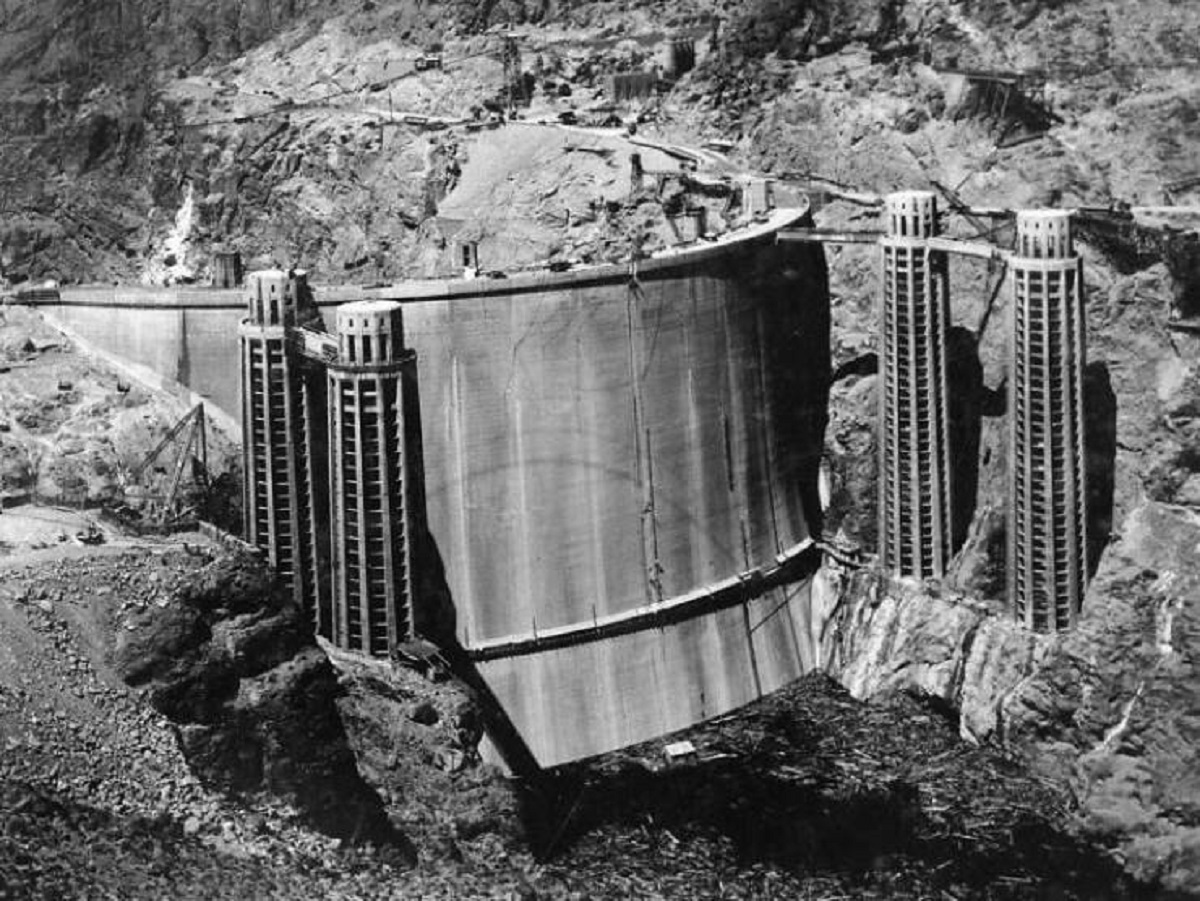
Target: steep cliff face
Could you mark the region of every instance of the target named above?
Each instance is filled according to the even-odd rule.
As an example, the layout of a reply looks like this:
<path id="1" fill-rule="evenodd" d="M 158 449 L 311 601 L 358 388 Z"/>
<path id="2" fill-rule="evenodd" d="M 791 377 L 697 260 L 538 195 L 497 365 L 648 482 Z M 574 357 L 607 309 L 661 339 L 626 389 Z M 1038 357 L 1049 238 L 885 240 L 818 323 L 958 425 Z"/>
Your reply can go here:
<path id="1" fill-rule="evenodd" d="M 1077 801 L 1076 828 L 1084 834 L 1118 850 L 1131 874 L 1177 891 L 1200 891 L 1200 786 L 1195 777 L 1200 768 L 1200 677 L 1200 515 L 1183 508 L 1148 502 L 1135 508 L 1120 526 L 1120 540 L 1108 551 L 1086 597 L 1083 620 L 1075 631 L 1056 638 L 1031 635 L 992 607 L 860 574 L 845 580 L 841 606 L 828 630 L 826 669 L 860 699 L 896 690 L 911 690 L 940 700 L 959 713 L 960 734 L 972 741 L 1003 739 L 1029 757 L 1037 771 L 1070 788 Z"/>
<path id="2" fill-rule="evenodd" d="M 399 0 L 363 4 L 328 0 L 229 0 L 216 4 L 114 0 L 93 4 L 59 2 L 12 5 L 0 12 L 0 117 L 11 138 L 0 149 L 0 261 L 0 276 L 12 281 L 51 278 L 70 282 L 204 277 L 213 247 L 232 244 L 254 265 L 302 264 L 320 278 L 370 281 L 397 277 L 445 244 L 435 221 L 438 203 L 452 185 L 457 139 L 402 120 L 405 115 L 462 118 L 503 100 L 500 23 L 521 29 L 525 68 L 591 91 L 609 68 L 648 57 L 645 50 L 616 49 L 627 32 L 662 37 L 662 27 L 693 26 L 709 4 L 656 4 L 630 9 L 618 3 L 430 2 Z M 435 41 L 446 45 L 447 70 L 416 79 L 413 63 L 421 48 Z M 553 21 L 555 30 L 545 40 L 536 29 Z M 579 60 L 564 69 L 568 49 Z"/>
<path id="3" fill-rule="evenodd" d="M 997 607 L 954 595 L 940 596 L 909 581 L 888 580 L 869 570 L 843 577 L 840 599 L 829 626 L 825 629 L 824 668 L 859 699 L 891 691 L 910 689 L 943 701 L 958 714 L 961 735 L 976 742 L 998 737 L 1003 729 L 1005 703 L 1037 669 L 1052 644 L 1049 640 L 1032 634 L 1002 616 Z"/>
<path id="4" fill-rule="evenodd" d="M 30 83 L 80 91 L 101 83 L 136 85 L 138 77 L 162 68 L 189 68 L 235 57 L 310 17 L 333 15 L 353 6 L 336 0 L 221 0 L 215 4 L 190 0 L 51 0 L 45 3 L 8 2 L 0 11 L 0 26 L 3 30 L 0 76 L 12 84 Z"/>
<path id="5" fill-rule="evenodd" d="M 1200 516 L 1193 510 L 1149 502 L 1133 511 L 1121 526 L 1121 540 L 1109 551 L 1087 595 L 1087 616 L 1008 702 L 1005 717 L 1009 738 L 1032 748 L 1044 771 L 1066 779 L 1079 800 L 1083 832 L 1117 848 L 1134 875 L 1161 881 L 1165 887 L 1188 892 L 1200 891 Z"/>

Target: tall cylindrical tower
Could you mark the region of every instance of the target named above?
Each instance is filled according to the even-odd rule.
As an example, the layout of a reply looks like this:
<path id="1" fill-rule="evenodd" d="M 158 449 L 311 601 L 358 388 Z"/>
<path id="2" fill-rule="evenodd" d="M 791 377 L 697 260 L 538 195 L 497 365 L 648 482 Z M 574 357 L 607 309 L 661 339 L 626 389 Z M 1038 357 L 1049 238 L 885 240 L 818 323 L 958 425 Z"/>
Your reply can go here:
<path id="1" fill-rule="evenodd" d="M 886 235 L 881 241 L 882 259 L 879 444 L 879 546 L 882 565 L 898 574 L 922 578 L 944 576 L 952 553 L 952 513 L 946 346 L 950 322 L 946 254 L 929 250 L 925 241 L 937 233 L 936 197 L 931 192 L 913 191 L 890 194 L 886 199 Z"/>
<path id="2" fill-rule="evenodd" d="M 252 272 L 247 278 L 247 317 L 240 326 L 242 381 L 244 524 L 246 539 L 266 552 L 268 560 L 302 607 L 314 613 L 320 606 L 321 539 L 310 464 L 311 427 L 302 365 L 288 345 L 288 329 L 295 325 L 298 292 L 296 278 L 281 270 Z"/>
<path id="3" fill-rule="evenodd" d="M 419 438 L 415 384 L 416 352 L 404 349 L 400 304 L 387 301 L 358 301 L 337 308 L 338 359 L 328 367 L 331 500 L 333 519 L 333 641 L 338 647 L 384 657 L 393 647 L 415 635 L 413 546 L 419 522 Z"/>
<path id="4" fill-rule="evenodd" d="M 1083 386 L 1085 345 L 1082 260 L 1073 252 L 1070 213 L 1044 209 L 1017 213 L 1017 250 L 1011 261 L 1013 300 L 1010 317 L 1008 561 L 1010 602 L 1017 618 L 1035 631 L 1057 631 L 1073 624 L 1081 608 L 1087 572 L 1086 503 Z"/>

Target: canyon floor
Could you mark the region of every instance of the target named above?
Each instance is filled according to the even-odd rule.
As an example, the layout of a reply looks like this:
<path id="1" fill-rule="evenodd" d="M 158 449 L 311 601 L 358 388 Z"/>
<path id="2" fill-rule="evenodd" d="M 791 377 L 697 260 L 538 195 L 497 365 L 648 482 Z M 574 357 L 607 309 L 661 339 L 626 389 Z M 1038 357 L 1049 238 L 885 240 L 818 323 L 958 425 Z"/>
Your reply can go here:
<path id="1" fill-rule="evenodd" d="M 302 802 L 255 788 L 223 789 L 228 771 L 206 769 L 181 749 L 180 730 L 194 729 L 153 709 L 150 688 L 131 689 L 118 674 L 130 643 L 174 641 L 144 615 L 159 621 L 190 603 L 186 587 L 223 564 L 225 552 L 194 532 L 157 540 L 117 538 L 112 545 L 43 549 L 4 557 L 0 616 L 0 897 L 552 898 L 691 897 L 720 898 L 880 898 L 1161 897 L 1123 874 L 1104 850 L 1073 835 L 1070 799 L 1051 779 L 1032 773 L 1021 754 L 964 745 L 949 711 L 901 691 L 859 703 L 828 678 L 816 674 L 763 702 L 680 736 L 694 742 L 697 758 L 668 765 L 660 741 L 554 773 L 554 816 L 524 789 L 477 762 L 454 738 L 470 708 L 452 684 L 374 668 L 341 672 L 337 701 L 359 768 L 382 800 L 397 835 L 370 843 L 331 837 L 305 815 Z"/>

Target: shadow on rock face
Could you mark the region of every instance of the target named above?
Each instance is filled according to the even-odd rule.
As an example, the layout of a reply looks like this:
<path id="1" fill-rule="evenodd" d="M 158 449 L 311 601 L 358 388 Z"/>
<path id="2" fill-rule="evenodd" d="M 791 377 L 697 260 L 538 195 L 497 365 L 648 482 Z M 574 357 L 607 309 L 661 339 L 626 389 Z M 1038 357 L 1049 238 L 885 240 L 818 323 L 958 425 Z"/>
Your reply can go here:
<path id="1" fill-rule="evenodd" d="M 607 822 L 633 822 L 644 818 L 668 829 L 709 829 L 726 837 L 734 846 L 739 867 L 769 862 L 806 870 L 862 870 L 891 855 L 913 853 L 915 845 L 915 821 L 922 816 L 914 787 L 900 782 L 851 794 L 833 803 L 816 787 L 766 773 L 748 772 L 739 765 L 724 764 L 660 773 L 634 768 L 583 795 L 569 829 L 557 839 L 565 845 Z"/>
<path id="2" fill-rule="evenodd" d="M 979 480 L 981 421 L 985 403 L 985 389 L 977 339 L 968 328 L 956 327 L 950 329 L 947 340 L 947 358 L 948 408 L 950 439 L 952 515 L 952 552 L 957 553 L 965 542 L 975 513 Z"/>
<path id="3" fill-rule="evenodd" d="M 177 725 L 180 744 L 195 775 L 211 787 L 234 793 L 271 792 L 299 808 L 315 828 L 355 843 L 368 842 L 396 847 L 407 862 L 415 859 L 412 845 L 391 826 L 378 795 L 361 779 L 334 701 L 340 689 L 333 667 L 313 641 L 301 612 L 272 587 L 269 573 L 254 558 L 226 556 L 213 561 L 191 585 L 162 608 L 153 607 L 135 616 L 118 634 L 111 654 L 117 671 L 129 685 L 146 689 L 150 702 Z"/>
<path id="4" fill-rule="evenodd" d="M 1107 365 L 1101 362 L 1093 362 L 1086 367 L 1084 377 L 1085 443 L 1088 515 L 1087 529 L 1088 579 L 1092 578 L 1098 569 L 1101 556 L 1110 539 L 1113 519 L 1116 447 L 1117 443 L 1117 402 Z"/>

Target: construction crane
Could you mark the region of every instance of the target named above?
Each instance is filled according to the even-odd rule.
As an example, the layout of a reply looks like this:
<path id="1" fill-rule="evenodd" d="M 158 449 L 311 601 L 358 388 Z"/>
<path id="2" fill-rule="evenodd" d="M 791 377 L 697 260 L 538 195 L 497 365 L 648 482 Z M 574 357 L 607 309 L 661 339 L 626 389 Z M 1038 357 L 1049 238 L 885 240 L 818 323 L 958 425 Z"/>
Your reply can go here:
<path id="1" fill-rule="evenodd" d="M 183 434 L 169 485 L 157 518 L 160 524 L 166 521 L 173 509 L 185 468 L 190 460 L 199 463 L 194 470 L 194 478 L 201 487 L 206 486 L 208 469 L 206 417 L 203 404 L 197 404 L 169 430 L 163 438 L 130 472 L 128 480 L 138 485 L 145 474 L 159 458 L 165 450 Z"/>

